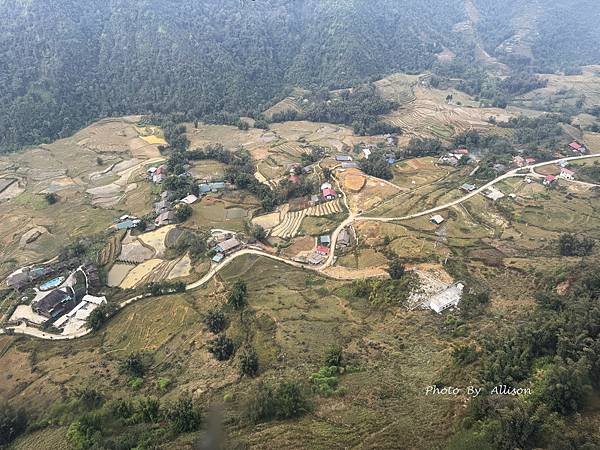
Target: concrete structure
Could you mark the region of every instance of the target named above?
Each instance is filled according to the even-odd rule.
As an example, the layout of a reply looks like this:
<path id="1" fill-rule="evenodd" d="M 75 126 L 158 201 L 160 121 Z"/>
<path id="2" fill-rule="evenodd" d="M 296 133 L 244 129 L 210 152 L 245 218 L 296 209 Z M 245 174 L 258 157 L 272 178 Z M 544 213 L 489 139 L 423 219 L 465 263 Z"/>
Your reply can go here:
<path id="1" fill-rule="evenodd" d="M 338 155 L 334 158 L 339 162 L 349 162 L 353 160 L 353 159 L 351 156 L 347 155 Z"/>
<path id="2" fill-rule="evenodd" d="M 459 188 L 462 190 L 466 192 L 471 192 L 476 190 L 477 188 L 477 186 L 472 184 L 466 183 Z"/>
<path id="3" fill-rule="evenodd" d="M 181 204 L 182 203 L 190 205 L 194 204 L 197 200 L 198 202 L 198 197 L 192 194 L 190 194 L 181 200 Z"/>
<path id="4" fill-rule="evenodd" d="M 319 240 L 320 244 L 324 246 L 328 246 L 331 244 L 331 240 L 329 235 L 322 235 L 324 236 L 320 236 Z"/>
<path id="5" fill-rule="evenodd" d="M 366 159 L 368 159 L 372 152 L 371 151 L 369 148 L 364 148 L 362 151 L 365 158 Z"/>
<path id="6" fill-rule="evenodd" d="M 445 310 L 452 307 L 456 307 L 459 303 L 462 297 L 464 286 L 465 285 L 459 282 L 452 285 L 440 293 L 434 295 L 428 300 L 427 305 L 430 309 L 440 314 Z"/>
<path id="7" fill-rule="evenodd" d="M 500 199 L 505 197 L 505 194 L 503 193 L 499 190 L 493 187 L 490 187 L 484 194 L 485 197 L 493 201 L 496 201 Z"/>
<path id="8" fill-rule="evenodd" d="M 432 222 L 434 224 L 439 225 L 445 221 L 445 219 L 440 215 L 436 215 L 432 217 L 431 216 L 430 222 Z"/>

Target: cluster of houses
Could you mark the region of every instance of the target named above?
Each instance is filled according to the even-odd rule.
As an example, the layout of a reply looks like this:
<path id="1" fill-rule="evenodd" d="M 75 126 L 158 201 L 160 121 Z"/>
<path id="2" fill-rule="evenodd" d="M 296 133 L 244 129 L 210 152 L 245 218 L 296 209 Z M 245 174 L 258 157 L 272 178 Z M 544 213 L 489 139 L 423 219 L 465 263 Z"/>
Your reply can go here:
<path id="1" fill-rule="evenodd" d="M 293 184 L 298 184 L 301 179 L 301 175 L 307 175 L 313 173 L 313 168 L 310 166 L 305 166 L 303 167 L 299 164 L 292 164 L 289 169 L 289 181 Z"/>
<path id="2" fill-rule="evenodd" d="M 563 179 L 569 181 L 575 181 L 576 174 L 573 170 L 569 169 L 566 161 L 562 161 L 559 163 L 560 169 L 560 173 L 557 175 L 548 175 L 544 178 L 543 183 L 544 186 L 551 187 L 555 186 L 558 182 L 559 179 Z"/>
<path id="3" fill-rule="evenodd" d="M 153 183 L 158 184 L 162 183 L 166 179 L 167 175 L 167 166 L 163 164 L 164 165 L 162 165 L 158 167 L 150 167 L 148 170 L 148 174 L 150 179 Z"/>
<path id="4" fill-rule="evenodd" d="M 447 165 L 455 167 L 459 165 L 460 161 L 464 158 L 469 159 L 469 150 L 465 148 L 460 148 L 453 151 L 443 155 L 439 158 L 438 163 L 442 165 Z"/>
<path id="5" fill-rule="evenodd" d="M 89 294 L 90 290 L 97 291 L 101 286 L 99 274 L 96 265 L 88 264 L 81 265 L 66 278 L 62 277 L 57 277 L 41 285 L 39 289 L 35 289 L 36 295 L 30 306 L 31 310 L 37 317 L 33 317 L 29 314 L 24 317 L 11 317 L 11 320 L 28 320 L 40 325 L 47 324 L 62 330 L 67 327 L 74 331 L 84 326 L 86 320 L 93 310 L 106 302 L 106 297 L 97 297 Z M 56 272 L 60 264 L 39 268 L 33 268 L 29 270 L 20 270 L 18 274 L 35 274 L 28 279 L 41 280 Z M 15 278 L 9 276 L 8 283 L 14 282 Z M 39 278 L 36 274 L 42 274 Z"/>
<path id="6" fill-rule="evenodd" d="M 69 260 L 53 263 L 52 265 L 35 267 L 33 266 L 20 268 L 11 274 L 6 278 L 6 284 L 17 291 L 21 292 L 32 285 L 41 280 L 59 272 L 76 267 L 79 263 L 77 257 Z"/>

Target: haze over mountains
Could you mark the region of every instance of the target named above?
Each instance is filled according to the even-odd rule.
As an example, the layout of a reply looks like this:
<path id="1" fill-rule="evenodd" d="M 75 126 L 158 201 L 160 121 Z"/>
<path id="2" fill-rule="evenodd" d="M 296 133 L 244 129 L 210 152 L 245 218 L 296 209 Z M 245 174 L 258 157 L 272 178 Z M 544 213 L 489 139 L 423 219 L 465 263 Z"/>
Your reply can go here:
<path id="1" fill-rule="evenodd" d="M 540 70 L 553 70 L 597 61 L 600 51 L 597 20 L 600 8 L 595 0 L 566 0 L 557 5 L 535 0 L 518 1 L 466 0 L 397 1 L 267 0 L 248 2 L 237 0 L 164 1 L 82 0 L 1 0 L 0 5 L 0 81 L 0 152 L 65 136 L 96 118 L 134 113 L 183 112 L 196 119 L 218 112 L 255 114 L 281 97 L 288 88 L 297 86 L 313 88 L 345 86 L 396 71 L 419 72 L 436 67 L 438 54 L 447 48 L 456 55 L 455 64 L 473 65 L 482 61 L 480 49 L 513 65 Z"/>

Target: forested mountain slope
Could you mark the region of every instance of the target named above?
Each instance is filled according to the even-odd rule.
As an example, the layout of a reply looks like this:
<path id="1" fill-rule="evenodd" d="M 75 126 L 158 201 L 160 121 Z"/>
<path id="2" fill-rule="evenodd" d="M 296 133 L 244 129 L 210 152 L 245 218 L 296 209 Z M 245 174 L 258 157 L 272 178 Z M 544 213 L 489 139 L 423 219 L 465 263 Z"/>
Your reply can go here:
<path id="1" fill-rule="evenodd" d="M 0 132 L 0 152 L 51 140 L 69 134 L 89 121 L 103 117 L 123 114 L 178 111 L 199 118 L 218 111 L 246 114 L 259 111 L 285 93 L 286 88 L 297 86 L 312 88 L 344 86 L 395 71 L 417 72 L 431 67 L 443 46 L 467 53 L 470 47 L 460 42 L 461 36 L 452 31 L 453 26 L 467 18 L 465 0 L 370 0 L 258 0 L 253 2 L 237 0 L 104 0 L 0 0 Z M 477 5 L 488 23 L 494 2 L 479 0 Z M 569 55 L 578 35 L 565 35 L 564 47 Z M 587 0 L 565 0 L 561 3 L 581 3 Z"/>

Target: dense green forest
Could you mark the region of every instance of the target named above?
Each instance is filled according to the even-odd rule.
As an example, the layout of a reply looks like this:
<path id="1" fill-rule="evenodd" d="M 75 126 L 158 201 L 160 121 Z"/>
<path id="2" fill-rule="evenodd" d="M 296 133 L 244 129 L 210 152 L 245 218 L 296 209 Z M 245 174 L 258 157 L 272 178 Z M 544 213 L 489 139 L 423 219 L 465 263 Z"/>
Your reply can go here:
<path id="1" fill-rule="evenodd" d="M 464 0 L 396 1 L 273 0 L 241 1 L 110 0 L 99 2 L 92 0 L 0 0 L 0 142 L 1 152 L 66 136 L 88 123 L 102 117 L 136 113 L 161 113 L 182 112 L 190 119 L 201 119 L 223 113 L 254 115 L 284 96 L 294 86 L 315 89 L 347 87 L 396 71 L 418 72 L 434 67 L 437 54 L 445 47 L 450 48 L 466 61 L 472 59 L 473 45 L 452 31 L 453 26 L 467 18 Z M 598 61 L 598 30 L 592 20 L 598 7 L 592 0 L 564 0 L 536 19 L 539 36 L 532 44 L 535 54 L 546 67 L 553 67 Z M 479 33 L 490 51 L 514 31 L 514 18 L 524 11 L 516 0 L 502 3 L 502 9 L 492 0 L 476 0 L 475 5 L 480 11 Z"/>
<path id="2" fill-rule="evenodd" d="M 239 0 L 159 1 L 32 0 L 28 2 L 1 0 L 0 6 L 0 58 L 0 77 L 3 87 L 0 91 L 0 148 L 4 150 L 65 136 L 87 123 L 101 117 L 137 113 L 181 111 L 196 119 L 220 111 L 250 114 L 261 110 L 282 96 L 292 86 L 319 87 L 343 86 L 391 71 L 420 71 L 431 65 L 453 23 L 462 18 L 461 0 L 423 2 L 411 0 L 399 5 L 393 0 L 377 0 L 372 2 L 307 0 L 300 3 L 292 0 L 265 0 L 244 3 Z"/>

